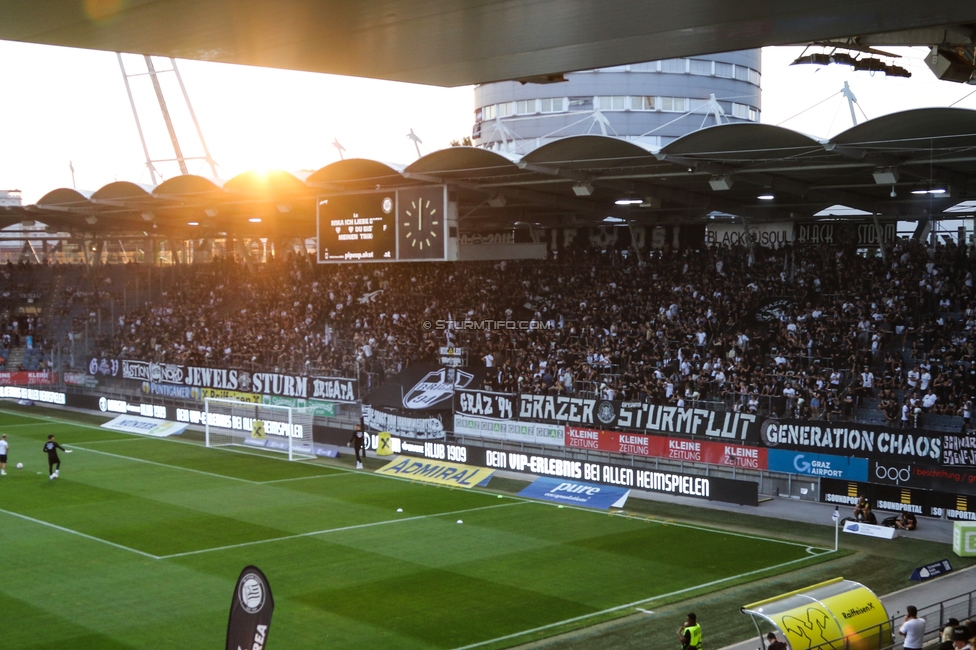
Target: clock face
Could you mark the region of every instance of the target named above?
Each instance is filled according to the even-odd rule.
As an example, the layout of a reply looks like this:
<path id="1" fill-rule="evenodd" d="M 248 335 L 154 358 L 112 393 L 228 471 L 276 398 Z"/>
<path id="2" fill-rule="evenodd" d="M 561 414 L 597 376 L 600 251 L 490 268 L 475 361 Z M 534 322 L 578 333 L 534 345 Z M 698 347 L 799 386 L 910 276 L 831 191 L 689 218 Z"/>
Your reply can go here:
<path id="1" fill-rule="evenodd" d="M 445 259 L 445 202 L 443 186 L 430 188 L 400 190 L 398 199 L 399 221 L 399 258 L 419 260 L 426 259 Z"/>

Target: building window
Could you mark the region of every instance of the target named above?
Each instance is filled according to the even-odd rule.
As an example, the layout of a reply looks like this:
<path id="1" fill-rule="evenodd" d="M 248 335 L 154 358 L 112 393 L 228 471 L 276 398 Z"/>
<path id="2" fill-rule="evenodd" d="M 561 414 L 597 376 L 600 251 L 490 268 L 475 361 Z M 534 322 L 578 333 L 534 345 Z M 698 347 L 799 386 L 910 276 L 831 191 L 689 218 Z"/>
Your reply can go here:
<path id="1" fill-rule="evenodd" d="M 704 60 L 690 59 L 690 73 L 696 75 L 712 75 L 712 61 Z"/>
<path id="2" fill-rule="evenodd" d="M 593 110 L 593 97 L 571 97 L 569 100 L 569 111 L 589 111 Z"/>
<path id="3" fill-rule="evenodd" d="M 749 75 L 750 69 L 746 67 L 735 65 L 735 79 L 743 81 L 749 81 Z"/>
<path id="4" fill-rule="evenodd" d="M 483 119 L 483 108 L 479 108 L 475 110 L 475 116 L 474 118 L 476 123 L 482 121 Z"/>
<path id="5" fill-rule="evenodd" d="M 759 86 L 761 81 L 761 77 L 759 72 L 753 69 L 749 69 L 749 81 L 753 84 Z"/>
<path id="6" fill-rule="evenodd" d="M 520 115 L 525 115 L 537 113 L 536 104 L 536 100 L 520 100 L 516 102 L 516 113 Z"/>
<path id="7" fill-rule="evenodd" d="M 539 100 L 541 113 L 553 113 L 565 111 L 565 98 L 546 98 Z"/>
<path id="8" fill-rule="evenodd" d="M 651 111 L 655 110 L 655 103 L 656 98 L 651 96 L 630 96 L 630 109 L 633 110 Z"/>
<path id="9" fill-rule="evenodd" d="M 688 98 L 667 97 L 661 97 L 661 110 L 665 112 L 687 112 Z"/>
<path id="10" fill-rule="evenodd" d="M 749 120 L 755 122 L 759 122 L 759 111 L 751 107 L 749 109 Z"/>
<path id="11" fill-rule="evenodd" d="M 483 107 L 483 112 L 484 120 L 487 121 L 494 120 L 497 114 L 495 105 L 490 105 Z"/>
<path id="12" fill-rule="evenodd" d="M 594 107 L 602 111 L 621 111 L 626 110 L 626 96 L 599 96 L 594 98 Z"/>
<path id="13" fill-rule="evenodd" d="M 759 115 L 758 111 L 754 108 L 744 104 L 732 103 L 732 113 L 733 117 L 745 120 L 754 121 L 758 121 Z"/>
<path id="14" fill-rule="evenodd" d="M 661 72 L 668 73 L 685 73 L 687 69 L 686 59 L 668 59 L 660 62 L 661 64 Z"/>
<path id="15" fill-rule="evenodd" d="M 727 78 L 733 78 L 733 66 L 732 64 L 715 61 L 714 64 L 714 72 L 715 76 Z"/>
<path id="16" fill-rule="evenodd" d="M 497 105 L 498 116 L 504 118 L 512 115 L 514 111 L 514 102 L 506 102 Z"/>
<path id="17" fill-rule="evenodd" d="M 708 112 L 709 104 L 709 100 L 695 99 L 689 99 L 689 109 L 691 112 L 706 113 Z"/>

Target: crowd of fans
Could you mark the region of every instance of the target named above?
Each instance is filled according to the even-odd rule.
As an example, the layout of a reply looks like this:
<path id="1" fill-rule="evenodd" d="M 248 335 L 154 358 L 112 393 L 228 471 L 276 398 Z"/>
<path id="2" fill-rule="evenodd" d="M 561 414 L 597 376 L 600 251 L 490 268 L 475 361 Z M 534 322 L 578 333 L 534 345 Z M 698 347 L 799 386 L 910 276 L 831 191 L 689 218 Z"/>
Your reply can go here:
<path id="1" fill-rule="evenodd" d="M 970 417 L 976 386 L 973 286 L 974 259 L 964 247 L 900 240 L 881 257 L 833 247 L 727 248 L 643 253 L 579 251 L 548 260 L 456 263 L 317 265 L 295 254 L 261 265 L 227 259 L 169 269 L 168 281 L 158 280 L 152 300 L 139 300 L 140 308 L 115 311 L 114 336 L 100 339 L 98 353 L 113 357 L 287 372 L 361 377 L 367 390 L 412 362 L 436 361 L 440 346 L 466 347 L 470 365 L 486 367 L 488 387 L 498 391 L 563 394 L 684 404 L 717 401 L 737 410 L 810 418 L 848 419 L 857 406 L 873 408 L 889 422 L 910 426 L 921 412 Z M 59 310 L 82 304 L 84 316 L 94 316 L 121 280 L 96 274 L 86 282 L 64 283 Z M 483 321 L 494 321 L 495 329 L 481 329 Z"/>

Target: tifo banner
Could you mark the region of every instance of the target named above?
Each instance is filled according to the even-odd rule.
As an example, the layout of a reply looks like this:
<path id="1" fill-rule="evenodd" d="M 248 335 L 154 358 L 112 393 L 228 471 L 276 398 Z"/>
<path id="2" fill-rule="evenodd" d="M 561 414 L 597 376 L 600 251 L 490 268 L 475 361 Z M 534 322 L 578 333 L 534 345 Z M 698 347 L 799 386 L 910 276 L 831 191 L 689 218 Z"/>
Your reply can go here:
<path id="1" fill-rule="evenodd" d="M 379 474 L 417 480 L 454 487 L 471 488 L 488 480 L 495 470 L 427 459 L 421 460 L 405 457 L 397 456 L 390 463 L 375 472 Z"/>
<path id="2" fill-rule="evenodd" d="M 456 415 L 464 415 L 497 420 L 513 420 L 515 416 L 515 406 L 518 395 L 485 391 L 456 389 L 454 393 L 454 411 Z"/>
<path id="3" fill-rule="evenodd" d="M 692 462 L 697 462 L 751 469 L 767 469 L 766 449 L 705 440 L 702 441 L 632 433 L 587 429 L 575 427 L 566 427 L 565 446 L 569 447 Z"/>
<path id="4" fill-rule="evenodd" d="M 805 451 L 817 453 L 831 453 L 883 460 L 938 462 L 942 457 L 942 434 L 920 430 L 908 430 L 876 425 L 842 422 L 813 422 L 801 420 L 778 420 L 768 419 L 762 424 L 761 431 L 762 441 L 766 446 L 797 451 Z"/>
<path id="5" fill-rule="evenodd" d="M 81 386 L 87 388 L 95 388 L 98 386 L 98 382 L 96 378 L 84 372 L 69 372 L 63 372 L 63 380 L 65 384 L 75 386 Z"/>
<path id="6" fill-rule="evenodd" d="M 303 409 L 314 416 L 329 417 L 335 417 L 337 412 L 335 403 L 311 399 L 300 399 L 266 395 L 264 396 L 257 396 L 259 402 L 268 405 L 277 405 Z"/>
<path id="7" fill-rule="evenodd" d="M 254 566 L 246 566 L 237 580 L 231 605 L 225 646 L 226 650 L 262 650 L 266 647 L 274 606 L 274 602 L 269 583 L 262 571 Z"/>
<path id="8" fill-rule="evenodd" d="M 517 494 L 523 497 L 551 501 L 556 503 L 572 505 L 604 510 L 612 508 L 623 508 L 630 493 L 629 489 L 597 485 L 590 483 L 569 481 L 541 476 Z"/>
<path id="9" fill-rule="evenodd" d="M 648 433 L 672 433 L 688 435 L 697 435 L 726 440 L 759 441 L 759 424 L 755 415 L 731 412 L 718 412 L 705 409 L 683 408 L 636 402 L 623 402 L 564 396 L 536 395 L 521 394 L 519 398 L 518 419 L 576 426 L 625 430 L 632 429 Z"/>
<path id="10" fill-rule="evenodd" d="M 943 435 L 942 441 L 942 466 L 964 467 L 976 467 L 976 431 L 970 431 L 963 435 Z"/>
<path id="11" fill-rule="evenodd" d="M 202 388 L 198 390 L 200 400 L 209 398 L 228 399 L 244 402 L 253 403 L 263 403 L 263 396 L 255 393 L 247 393 L 239 391 L 209 388 Z"/>
<path id="12" fill-rule="evenodd" d="M 252 373 L 247 371 L 119 359 L 93 357 L 89 360 L 88 374 L 94 376 L 104 376 L 157 384 L 216 390 L 212 397 L 221 397 L 220 391 L 227 391 L 308 399 L 312 398 L 354 404 L 358 399 L 358 383 L 356 379 L 329 377 L 314 377 L 263 372 Z"/>
<path id="13" fill-rule="evenodd" d="M 758 224 L 749 226 L 748 231 L 741 225 L 727 224 L 709 224 L 706 228 L 705 243 L 709 246 L 743 246 L 751 244 L 755 244 L 765 247 L 777 248 L 793 241 L 793 224 L 788 222 Z"/>
<path id="14" fill-rule="evenodd" d="M 873 221 L 854 221 L 846 220 L 842 222 L 837 221 L 815 222 L 801 222 L 796 224 L 795 235 L 797 244 L 817 245 L 855 245 L 859 247 L 877 246 L 879 233 Z M 884 243 L 892 243 L 897 237 L 897 222 L 891 221 L 880 224 L 881 230 L 880 234 Z"/>
<path id="15" fill-rule="evenodd" d="M 868 481 L 868 459 L 802 452 L 795 452 L 777 449 L 768 449 L 768 469 L 771 471 L 857 481 Z"/>
<path id="16" fill-rule="evenodd" d="M 491 439 L 517 441 L 550 446 L 564 446 L 565 426 L 537 423 L 487 419 L 455 414 L 454 419 L 454 435 L 468 435 Z"/>
<path id="17" fill-rule="evenodd" d="M 0 372 L 0 385 L 49 385 L 57 382 L 57 374 L 49 372 L 23 371 L 14 371 L 12 372 Z"/>
<path id="18" fill-rule="evenodd" d="M 166 437 L 180 434 L 187 428 L 186 424 L 131 415 L 121 415 L 108 422 L 104 423 L 100 426 L 112 430 L 158 437 Z"/>

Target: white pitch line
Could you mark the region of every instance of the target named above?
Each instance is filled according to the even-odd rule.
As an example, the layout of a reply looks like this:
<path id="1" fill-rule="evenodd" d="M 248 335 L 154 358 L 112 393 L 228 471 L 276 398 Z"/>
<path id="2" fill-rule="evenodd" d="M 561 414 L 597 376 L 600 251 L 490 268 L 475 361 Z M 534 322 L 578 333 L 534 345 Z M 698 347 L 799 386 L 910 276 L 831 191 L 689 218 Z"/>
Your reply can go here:
<path id="1" fill-rule="evenodd" d="M 264 484 L 274 484 L 286 482 L 297 481 L 312 479 L 325 478 L 341 476 L 353 476 L 356 474 L 349 472 L 333 472 L 333 473 L 313 475 L 280 479 L 261 481 L 257 483 Z"/>
<path id="2" fill-rule="evenodd" d="M 200 554 L 234 549 L 261 544 L 283 541 L 352 530 L 381 526 L 385 525 L 467 513 L 490 509 L 519 505 L 526 502 L 509 502 L 509 503 L 445 512 L 360 524 L 309 532 L 230 545 L 160 556 L 159 559 L 164 560 Z"/>
<path id="3" fill-rule="evenodd" d="M 78 443 L 72 443 L 72 446 L 78 446 L 78 447 L 95 444 L 114 443 L 122 442 L 141 441 L 154 440 L 157 438 L 149 437 L 141 437 L 137 435 L 131 435 L 121 438 L 116 438 L 97 440 L 86 441 Z"/>
<path id="4" fill-rule="evenodd" d="M 674 591 L 669 593 L 654 596 L 629 603 L 552 623 L 488 640 L 459 647 L 453 650 L 467 650 L 517 638 L 523 636 L 570 624 L 606 614 L 630 608 L 635 608 L 639 605 L 674 596 L 700 589 L 716 586 L 731 581 L 788 566 L 800 562 L 809 561 L 811 557 L 804 557 L 787 562 L 767 567 Z"/>
<path id="5" fill-rule="evenodd" d="M 160 557 L 135 549 L 74 530 L 18 513 L 2 509 L 0 509 L 2 513 L 67 533 L 78 536 L 123 550 L 143 556 L 150 559 L 159 560 Z"/>
<path id="6" fill-rule="evenodd" d="M 43 422 L 37 422 L 35 423 L 16 423 L 0 425 L 0 428 L 20 427 L 41 426 L 49 426 L 49 423 Z"/>
<path id="7" fill-rule="evenodd" d="M 91 453 L 97 454 L 163 467 L 219 478 L 253 484 L 260 484 L 260 482 L 236 477 L 213 473 L 205 471 L 143 459 L 86 448 L 72 444 L 65 446 L 69 448 L 76 448 Z"/>

